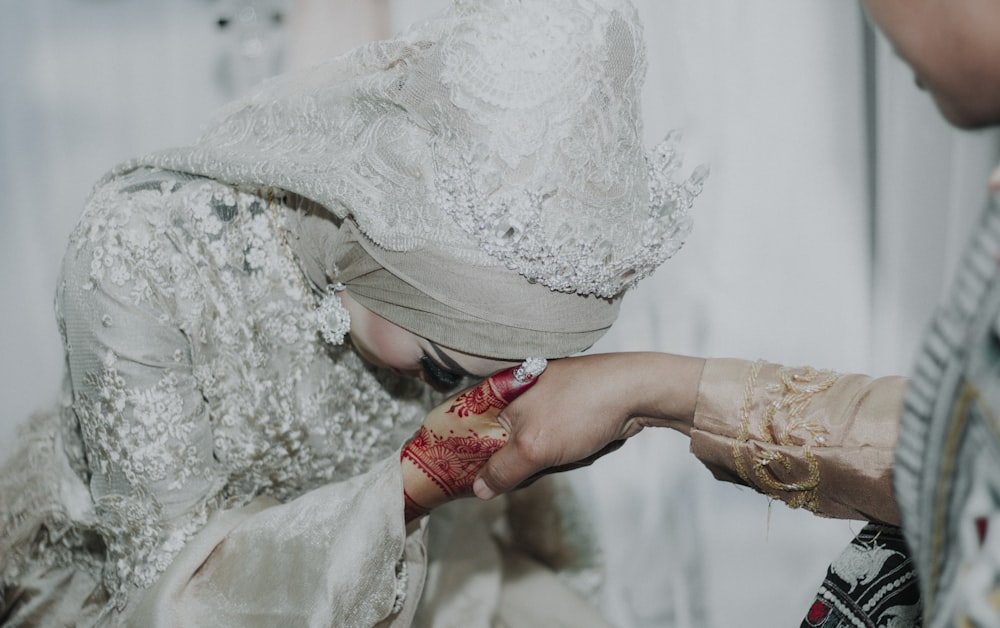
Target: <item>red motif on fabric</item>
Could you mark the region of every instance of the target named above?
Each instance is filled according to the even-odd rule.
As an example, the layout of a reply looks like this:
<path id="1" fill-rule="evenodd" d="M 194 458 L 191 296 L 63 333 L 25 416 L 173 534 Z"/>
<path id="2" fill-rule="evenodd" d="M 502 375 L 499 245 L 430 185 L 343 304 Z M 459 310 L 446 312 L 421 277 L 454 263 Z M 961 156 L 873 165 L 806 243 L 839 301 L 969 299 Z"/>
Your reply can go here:
<path id="1" fill-rule="evenodd" d="M 830 606 L 821 601 L 817 600 L 812 605 L 807 615 L 807 622 L 812 626 L 820 626 L 823 621 L 827 618 L 831 610 Z"/>
<path id="2" fill-rule="evenodd" d="M 488 458 L 503 446 L 505 439 L 483 436 L 469 429 L 469 436 L 440 436 L 422 426 L 420 432 L 402 449 L 401 458 L 412 462 L 450 498 L 470 495 L 476 475 Z"/>

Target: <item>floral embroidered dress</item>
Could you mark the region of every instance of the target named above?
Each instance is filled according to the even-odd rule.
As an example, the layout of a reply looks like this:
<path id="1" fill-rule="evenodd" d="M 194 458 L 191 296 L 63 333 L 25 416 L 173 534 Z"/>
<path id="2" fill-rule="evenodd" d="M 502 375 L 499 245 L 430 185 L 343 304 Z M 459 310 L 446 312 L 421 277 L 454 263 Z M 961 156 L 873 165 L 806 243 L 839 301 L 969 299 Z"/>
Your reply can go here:
<path id="1" fill-rule="evenodd" d="M 63 403 L 32 418 L 19 449 L 0 474 L 0 566 L 4 575 L 0 619 L 7 625 L 118 625 L 130 619 L 135 625 L 199 625 L 198 609 L 211 609 L 212 625 L 224 625 L 231 610 L 234 625 L 408 625 L 414 612 L 424 573 L 423 525 L 405 530 L 397 449 L 419 424 L 431 400 L 424 387 L 369 369 L 347 348 L 325 344 L 317 330 L 315 305 L 300 268 L 284 249 L 279 229 L 295 209 L 267 202 L 267 197 L 194 176 L 147 168 L 111 180 L 96 190 L 69 242 L 55 304 L 68 365 Z"/>

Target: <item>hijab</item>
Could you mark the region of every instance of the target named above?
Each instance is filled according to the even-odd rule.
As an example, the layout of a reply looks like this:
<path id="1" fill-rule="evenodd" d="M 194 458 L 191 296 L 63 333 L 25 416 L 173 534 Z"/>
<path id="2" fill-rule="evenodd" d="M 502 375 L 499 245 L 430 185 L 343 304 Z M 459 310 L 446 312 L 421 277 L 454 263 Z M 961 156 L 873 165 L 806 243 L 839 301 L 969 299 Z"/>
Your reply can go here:
<path id="1" fill-rule="evenodd" d="M 690 227 L 688 211 L 706 173 L 698 170 L 685 180 L 676 177 L 681 164 L 674 135 L 650 152 L 643 150 L 639 96 L 645 72 L 645 51 L 638 16 L 628 0 L 456 0 L 448 10 L 389 40 L 370 43 L 320 66 L 270 80 L 225 110 L 194 145 L 157 152 L 120 165 L 109 177 L 146 165 L 196 174 L 240 186 L 277 188 L 322 207 L 324 228 L 299 230 L 300 259 L 313 279 L 342 282 L 359 303 L 402 327 L 448 347 L 487 357 L 517 359 L 527 355 L 564 356 L 589 347 L 614 322 L 623 293 L 679 249 Z"/>

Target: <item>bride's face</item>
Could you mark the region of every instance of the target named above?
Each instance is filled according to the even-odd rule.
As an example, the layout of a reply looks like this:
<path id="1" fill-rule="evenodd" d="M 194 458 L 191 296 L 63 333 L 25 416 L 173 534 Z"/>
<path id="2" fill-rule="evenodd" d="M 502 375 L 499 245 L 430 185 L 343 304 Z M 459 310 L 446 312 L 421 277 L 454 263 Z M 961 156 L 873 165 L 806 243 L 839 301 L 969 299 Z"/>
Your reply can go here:
<path id="1" fill-rule="evenodd" d="M 516 362 L 492 359 L 472 355 L 444 347 L 412 333 L 381 317 L 362 306 L 345 291 L 338 294 L 351 316 L 350 340 L 354 348 L 363 359 L 374 365 L 392 370 L 400 375 L 424 381 L 439 391 L 453 390 L 467 377 L 481 379 L 508 367 L 520 364 Z"/>

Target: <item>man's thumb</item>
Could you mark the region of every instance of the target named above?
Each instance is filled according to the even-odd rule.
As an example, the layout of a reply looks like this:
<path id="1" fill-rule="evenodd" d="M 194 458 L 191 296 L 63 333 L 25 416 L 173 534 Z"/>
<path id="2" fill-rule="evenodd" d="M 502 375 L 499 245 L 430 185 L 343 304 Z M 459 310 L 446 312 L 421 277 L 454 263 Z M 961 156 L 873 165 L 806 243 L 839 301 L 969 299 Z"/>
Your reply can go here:
<path id="1" fill-rule="evenodd" d="M 478 498 L 485 500 L 491 499 L 500 494 L 508 491 L 518 484 L 513 466 L 517 460 L 515 439 L 511 439 L 495 453 L 489 459 L 480 470 L 478 475 L 473 485 L 473 491 Z"/>

